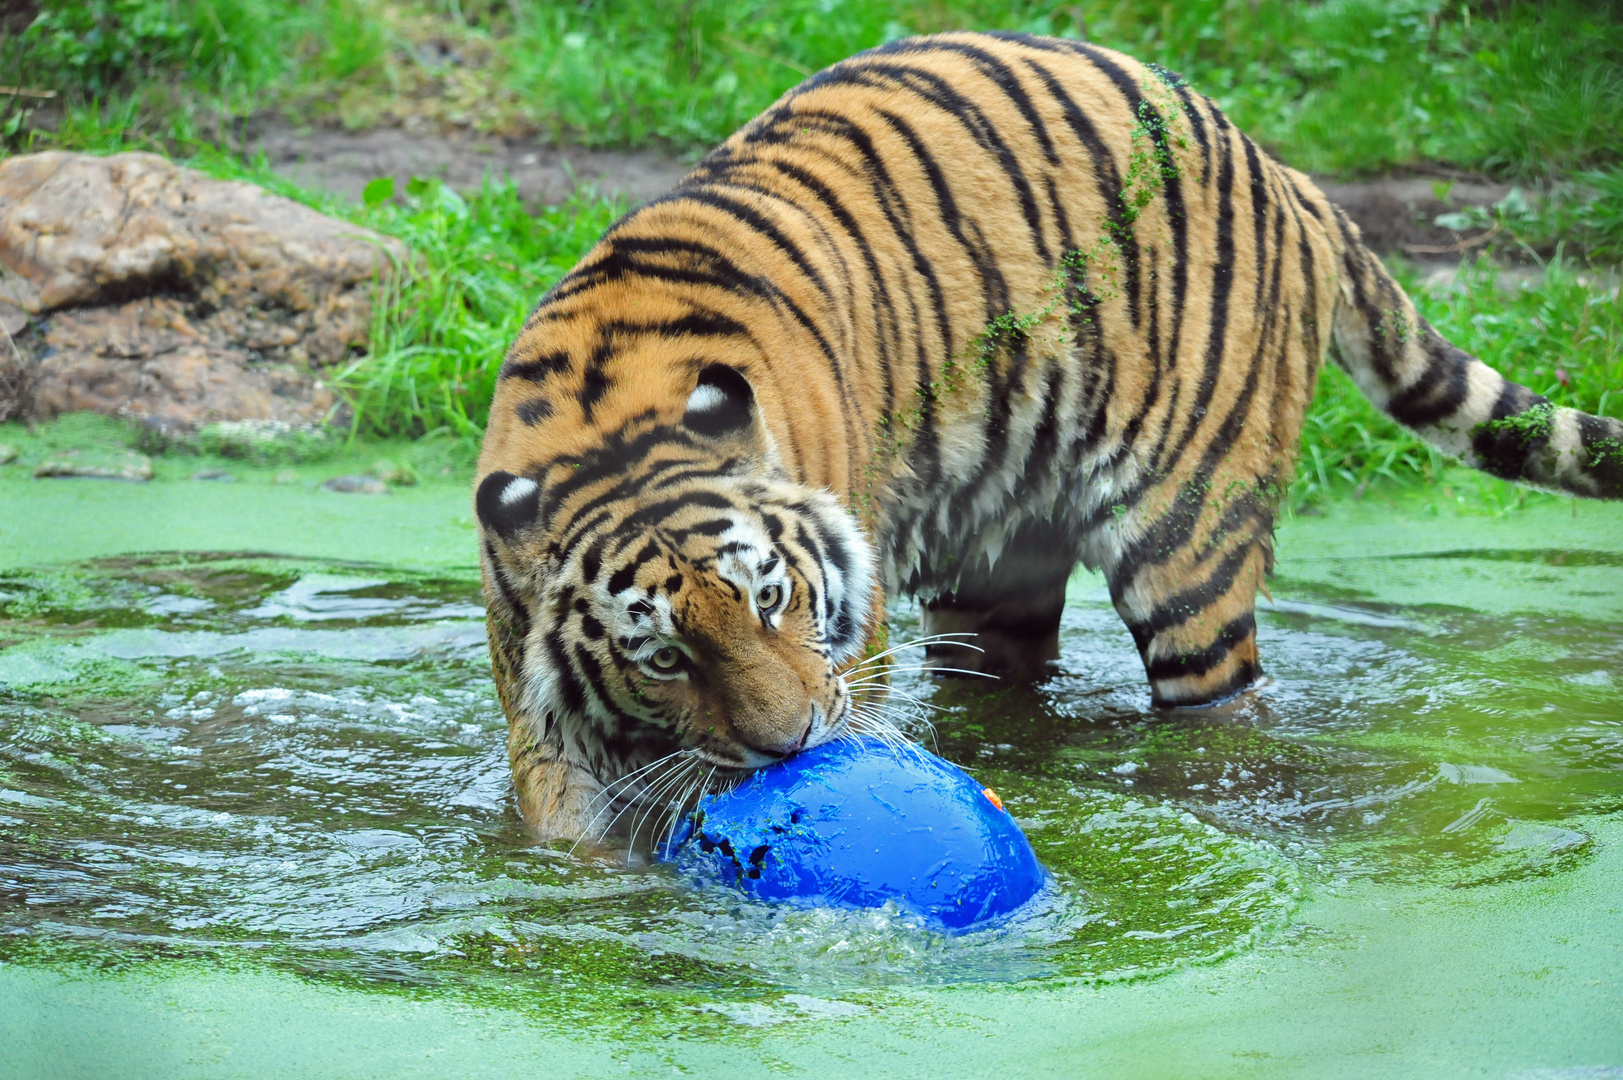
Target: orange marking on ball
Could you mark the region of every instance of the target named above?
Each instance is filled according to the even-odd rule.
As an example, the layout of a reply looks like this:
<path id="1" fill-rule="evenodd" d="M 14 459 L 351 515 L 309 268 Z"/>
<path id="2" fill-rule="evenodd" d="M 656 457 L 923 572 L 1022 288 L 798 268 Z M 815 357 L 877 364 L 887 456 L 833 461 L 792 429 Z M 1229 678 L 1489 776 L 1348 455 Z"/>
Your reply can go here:
<path id="1" fill-rule="evenodd" d="M 1005 809 L 1000 798 L 994 790 L 988 787 L 983 787 L 982 792 L 989 801 L 1000 810 Z"/>

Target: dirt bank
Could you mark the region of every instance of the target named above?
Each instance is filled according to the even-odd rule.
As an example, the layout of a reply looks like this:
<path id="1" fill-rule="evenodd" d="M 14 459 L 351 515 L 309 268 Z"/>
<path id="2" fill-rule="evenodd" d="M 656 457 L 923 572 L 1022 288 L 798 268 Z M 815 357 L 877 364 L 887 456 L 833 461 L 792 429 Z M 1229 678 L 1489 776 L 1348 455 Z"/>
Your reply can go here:
<path id="1" fill-rule="evenodd" d="M 302 185 L 328 190 L 358 202 L 365 184 L 378 177 L 393 176 L 400 191 L 411 176 L 438 177 L 459 190 L 476 189 L 486 175 L 514 180 L 528 203 L 557 204 L 583 186 L 639 204 L 671 188 L 687 170 L 686 164 L 656 150 L 621 151 L 563 147 L 533 141 L 480 137 L 457 131 L 448 135 L 411 133 L 399 128 L 356 131 L 299 129 L 271 124 L 249 145 L 265 153 L 276 173 Z"/>

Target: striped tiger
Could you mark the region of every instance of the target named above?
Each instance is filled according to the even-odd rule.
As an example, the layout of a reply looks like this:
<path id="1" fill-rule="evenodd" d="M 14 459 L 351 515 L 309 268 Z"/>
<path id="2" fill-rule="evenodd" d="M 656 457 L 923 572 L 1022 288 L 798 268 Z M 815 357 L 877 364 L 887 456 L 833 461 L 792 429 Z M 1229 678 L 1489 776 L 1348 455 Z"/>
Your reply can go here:
<path id="1" fill-rule="evenodd" d="M 1495 475 L 1590 497 L 1623 498 L 1623 423 L 1554 406 L 1443 340 L 1307 176 L 1275 162 L 1176 75 L 1086 43 L 1020 35 L 957 33 L 898 41 L 839 63 L 802 83 L 706 157 L 674 190 L 628 214 L 539 302 L 501 366 L 475 488 L 490 648 L 522 815 L 543 837 L 596 837 L 630 808 L 673 802 L 876 720 L 869 700 L 884 651 L 886 597 L 917 596 L 933 665 L 1032 678 L 1056 657 L 1065 585 L 1077 562 L 1100 570 L 1141 654 L 1155 706 L 1203 706 L 1241 693 L 1260 677 L 1253 598 L 1272 565 L 1272 528 L 1321 360 L 1328 352 L 1375 404 L 1446 452 Z"/>

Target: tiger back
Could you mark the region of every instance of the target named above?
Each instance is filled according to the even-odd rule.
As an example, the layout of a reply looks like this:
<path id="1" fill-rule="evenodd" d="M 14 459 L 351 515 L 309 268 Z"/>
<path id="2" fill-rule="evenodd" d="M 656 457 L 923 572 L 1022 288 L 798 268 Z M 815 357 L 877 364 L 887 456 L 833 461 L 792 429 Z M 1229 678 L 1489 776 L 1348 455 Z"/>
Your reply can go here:
<path id="1" fill-rule="evenodd" d="M 1261 676 L 1252 604 L 1272 561 L 1273 524 L 1321 360 L 1330 353 L 1375 403 L 1443 449 L 1498 475 L 1591 496 L 1623 498 L 1623 424 L 1555 407 L 1443 341 L 1308 178 L 1273 161 L 1177 77 L 1085 43 L 1012 35 L 954 34 L 902 41 L 852 58 L 807 80 L 709 155 L 673 191 L 626 216 L 541 301 L 501 367 L 475 493 L 493 659 L 524 816 L 546 835 L 587 835 L 637 801 L 688 798 L 716 783 L 866 723 L 856 661 L 882 652 L 885 596 L 918 595 L 935 664 L 1031 678 L 1055 658 L 1065 584 L 1078 561 L 1100 570 L 1141 654 L 1156 705 L 1204 705 L 1243 691 Z"/>

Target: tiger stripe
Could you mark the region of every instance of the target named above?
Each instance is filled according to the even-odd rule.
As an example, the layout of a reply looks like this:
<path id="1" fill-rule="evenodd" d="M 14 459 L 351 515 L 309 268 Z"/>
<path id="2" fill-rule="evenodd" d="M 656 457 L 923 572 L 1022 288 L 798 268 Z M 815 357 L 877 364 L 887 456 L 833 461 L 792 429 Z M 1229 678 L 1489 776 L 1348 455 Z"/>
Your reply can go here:
<path id="1" fill-rule="evenodd" d="M 1140 654 L 1157 705 L 1205 705 L 1246 689 L 1260 676 L 1253 597 L 1271 567 L 1274 518 L 1322 359 L 1328 354 L 1377 405 L 1446 451 L 1496 475 L 1588 496 L 1623 498 L 1623 423 L 1556 408 L 1441 339 L 1310 179 L 1274 161 L 1177 76 L 1091 44 L 1017 35 L 952 34 L 893 42 L 811 76 L 709 155 L 672 191 L 627 215 L 541 300 L 502 365 L 481 463 L 478 509 L 493 654 L 525 816 L 547 833 L 586 830 L 590 792 L 609 792 L 663 754 L 695 754 L 719 769 L 742 769 L 838 732 L 854 715 L 842 668 L 883 635 L 884 595 L 918 594 L 927 630 L 977 633 L 985 654 L 937 643 L 933 661 L 1033 676 L 1055 655 L 1065 582 L 1076 561 L 1101 570 Z M 791 600 L 782 613 L 759 608 L 778 589 Z"/>

